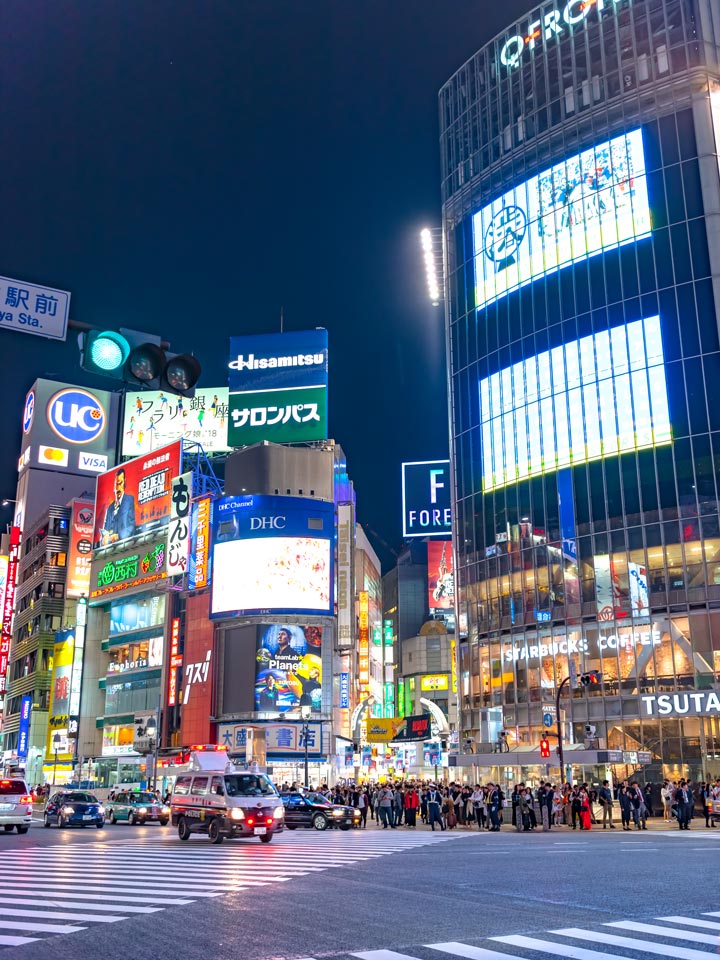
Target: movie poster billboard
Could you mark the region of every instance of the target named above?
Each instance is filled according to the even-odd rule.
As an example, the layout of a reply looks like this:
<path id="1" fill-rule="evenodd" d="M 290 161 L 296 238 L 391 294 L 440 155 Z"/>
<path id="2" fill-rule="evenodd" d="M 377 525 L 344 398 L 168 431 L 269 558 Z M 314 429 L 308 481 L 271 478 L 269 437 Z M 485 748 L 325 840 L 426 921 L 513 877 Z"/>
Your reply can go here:
<path id="1" fill-rule="evenodd" d="M 152 453 L 127 462 L 98 477 L 97 483 L 93 542 L 95 547 L 121 544 L 132 539 L 137 535 L 158 529 L 167 525 L 171 512 L 172 479 L 181 475 L 182 443 L 178 441 Z"/>
<path id="2" fill-rule="evenodd" d="M 428 542 L 428 606 L 429 610 L 438 609 L 452 610 L 454 606 L 454 578 L 452 544 L 451 540 L 441 541 L 432 541 Z"/>
<path id="3" fill-rule="evenodd" d="M 316 625 L 276 624 L 258 626 L 256 663 L 255 702 L 257 711 L 283 714 L 307 704 L 319 712 L 322 706 L 322 627 Z"/>
<path id="4" fill-rule="evenodd" d="M 68 572 L 66 590 L 67 598 L 79 598 L 83 596 L 87 597 L 90 592 L 90 582 L 94 520 L 94 504 L 89 501 L 75 499 L 72 503 L 71 532 L 68 560 Z"/>

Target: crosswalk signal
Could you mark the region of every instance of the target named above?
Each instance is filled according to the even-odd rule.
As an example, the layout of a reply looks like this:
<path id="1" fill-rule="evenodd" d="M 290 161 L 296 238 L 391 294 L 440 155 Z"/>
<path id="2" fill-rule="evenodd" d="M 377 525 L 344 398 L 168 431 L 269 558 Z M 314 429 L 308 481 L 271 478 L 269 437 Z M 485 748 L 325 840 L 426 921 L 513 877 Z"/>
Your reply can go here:
<path id="1" fill-rule="evenodd" d="M 93 330 L 80 334 L 81 366 L 88 372 L 157 390 L 161 390 L 191 398 L 201 373 L 201 366 L 192 354 L 170 354 L 163 349 L 161 337 L 120 327 L 119 331 L 101 331 Z"/>
<path id="2" fill-rule="evenodd" d="M 540 755 L 541 759 L 550 759 L 550 745 L 549 740 L 544 736 L 540 741 Z"/>

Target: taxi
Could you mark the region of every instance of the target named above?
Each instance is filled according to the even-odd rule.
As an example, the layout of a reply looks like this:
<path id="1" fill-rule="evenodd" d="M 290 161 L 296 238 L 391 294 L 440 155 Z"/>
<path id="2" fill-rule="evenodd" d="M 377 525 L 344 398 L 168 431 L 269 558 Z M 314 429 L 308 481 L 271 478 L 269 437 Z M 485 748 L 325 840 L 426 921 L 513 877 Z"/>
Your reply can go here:
<path id="1" fill-rule="evenodd" d="M 159 822 L 161 826 L 168 825 L 170 818 L 170 808 L 159 802 L 153 794 L 139 791 L 118 791 L 112 800 L 105 802 L 106 817 L 112 825 L 124 821 L 131 825 Z"/>

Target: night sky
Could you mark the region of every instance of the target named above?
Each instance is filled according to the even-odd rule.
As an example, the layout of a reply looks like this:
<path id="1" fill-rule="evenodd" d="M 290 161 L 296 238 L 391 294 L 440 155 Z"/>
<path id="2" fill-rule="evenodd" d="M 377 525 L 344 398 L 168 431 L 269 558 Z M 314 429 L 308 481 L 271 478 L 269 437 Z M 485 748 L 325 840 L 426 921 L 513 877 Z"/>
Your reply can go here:
<path id="1" fill-rule="evenodd" d="M 358 514 L 386 566 L 401 543 L 400 462 L 448 456 L 442 309 L 429 305 L 417 234 L 423 225 L 440 225 L 437 95 L 440 86 L 480 46 L 529 8 L 528 0 L 364 0 L 266 0 L 260 3 L 243 0 L 5 0 L 0 13 L 1 275 L 70 290 L 72 318 L 100 327 L 127 327 L 162 334 L 177 352 L 195 351 L 203 367 L 202 385 L 225 384 L 229 336 L 277 331 L 282 306 L 287 330 L 327 326 L 330 339 L 330 435 L 343 445 L 358 498 Z M 65 345 L 0 330 L 4 414 L 1 429 L 0 496 L 14 496 L 23 397 L 36 376 L 52 376 L 97 387 L 112 385 L 83 374 L 73 330 Z"/>

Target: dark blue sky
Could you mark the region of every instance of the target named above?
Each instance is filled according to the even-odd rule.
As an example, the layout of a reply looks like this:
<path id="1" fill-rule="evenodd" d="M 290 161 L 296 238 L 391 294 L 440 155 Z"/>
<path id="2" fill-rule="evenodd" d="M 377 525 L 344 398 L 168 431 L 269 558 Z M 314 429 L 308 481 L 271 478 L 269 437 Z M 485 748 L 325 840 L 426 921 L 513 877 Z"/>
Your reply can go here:
<path id="1" fill-rule="evenodd" d="M 282 305 L 287 329 L 326 326 L 330 337 L 330 433 L 344 446 L 358 495 L 359 519 L 396 549 L 401 539 L 400 462 L 448 455 L 442 312 L 427 303 L 418 236 L 420 226 L 440 223 L 437 89 L 474 51 L 530 5 L 520 0 L 493 5 L 486 0 L 272 0 L 262 3 L 239 0 L 7 0 L 0 14 L 0 157 L 0 274 L 72 291 L 72 318 L 99 326 L 125 326 L 163 334 L 178 351 L 194 350 L 202 364 L 204 385 L 224 384 L 228 336 L 277 330 Z M 38 375 L 89 383 L 80 370 L 74 333 L 65 345 L 0 331 L 4 414 L 1 429 L 0 495 L 13 496 L 24 393 Z M 390 556 L 373 537 L 385 561 Z"/>

